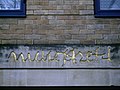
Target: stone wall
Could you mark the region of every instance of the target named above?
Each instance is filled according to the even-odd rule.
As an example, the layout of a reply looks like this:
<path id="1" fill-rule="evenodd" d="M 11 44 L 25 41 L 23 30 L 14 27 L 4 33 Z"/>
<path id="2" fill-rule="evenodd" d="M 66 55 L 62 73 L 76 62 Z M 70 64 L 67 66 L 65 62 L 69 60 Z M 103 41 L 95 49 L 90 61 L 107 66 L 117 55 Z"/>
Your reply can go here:
<path id="1" fill-rule="evenodd" d="M 94 15 L 94 4 L 93 0 L 27 0 L 27 17 L 25 18 L 0 18 L 0 44 L 115 44 L 120 42 L 120 19 L 118 18 L 95 18 Z"/>
<path id="2" fill-rule="evenodd" d="M 27 68 L 23 68 L 23 63 L 7 62 L 8 61 L 2 62 L 7 58 L 1 58 L 2 56 L 6 57 L 8 56 L 8 52 L 15 51 L 16 49 L 16 44 L 25 44 L 32 45 L 33 48 L 34 46 L 34 45 L 38 44 L 38 46 L 42 44 L 47 44 L 49 47 L 49 44 L 60 44 L 58 45 L 64 44 L 68 45 L 73 44 L 87 44 L 91 44 L 94 46 L 89 50 L 98 50 L 94 48 L 95 43 L 96 44 L 100 44 L 104 46 L 104 44 L 106 44 L 105 48 L 100 49 L 101 52 L 101 54 L 103 50 L 107 58 L 107 52 L 109 52 L 109 49 L 105 49 L 110 44 L 118 44 L 118 48 L 119 46 L 120 42 L 120 18 L 95 18 L 94 15 L 94 4 L 93 0 L 27 0 L 27 14 L 26 18 L 0 18 L 0 74 L 0 86 L 109 86 L 113 85 L 118 86 L 120 85 L 120 71 L 118 66 L 120 65 L 119 61 L 120 59 L 118 51 L 120 49 L 114 49 L 112 55 L 116 55 L 115 61 L 117 61 L 114 65 L 110 65 L 108 62 L 104 61 L 104 67 L 101 66 L 100 68 L 95 64 L 97 67 L 91 65 L 95 63 L 92 63 L 88 64 L 93 68 L 73 68 L 69 63 L 68 67 L 70 68 L 52 68 L 46 67 L 48 68 L 42 68 L 48 66 L 45 64 L 41 64 L 44 65 L 39 68 L 31 68 L 34 67 L 39 67 L 40 64 L 34 63 L 27 65 L 26 64 Z M 30 48 L 23 47 L 19 49 L 17 49 L 16 55 L 27 55 L 28 52 L 24 51 Z M 9 47 L 10 44 L 15 44 L 15 47 L 11 48 L 5 48 L 5 50 L 2 50 L 6 43 Z M 34 54 L 31 54 L 34 59 L 34 55 L 38 50 L 36 49 L 29 52 Z M 91 53 L 90 54 L 88 47 L 87 49 L 88 53 L 88 57 L 90 57 Z M 73 58 L 70 53 L 69 57 L 73 59 Z M 85 64 L 84 67 L 85 67 L 89 66 Z M 24 52 L 25 53 L 21 54 L 20 53 L 20 52 Z M 19 68 L 15 68 L 19 66 L 21 67 Z M 12 68 L 8 67 L 10 66 L 14 68 Z M 99 55 L 100 53 L 96 53 Z M 84 51 L 83 47 L 82 50 Z M 65 54 L 67 53 L 62 53 Z M 116 53 L 118 54 L 113 54 Z M 108 68 L 103 68 L 106 67 Z"/>

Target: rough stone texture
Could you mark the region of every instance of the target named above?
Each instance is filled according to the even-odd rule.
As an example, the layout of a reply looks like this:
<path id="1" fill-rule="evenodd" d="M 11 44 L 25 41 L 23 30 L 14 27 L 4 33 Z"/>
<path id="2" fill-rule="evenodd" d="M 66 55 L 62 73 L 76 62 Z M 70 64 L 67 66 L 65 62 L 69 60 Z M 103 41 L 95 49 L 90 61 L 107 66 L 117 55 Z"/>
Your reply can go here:
<path id="1" fill-rule="evenodd" d="M 120 68 L 120 46 L 118 45 L 34 45 L 30 46 L 26 45 L 22 45 L 6 46 L 4 45 L 0 47 L 0 68 Z"/>

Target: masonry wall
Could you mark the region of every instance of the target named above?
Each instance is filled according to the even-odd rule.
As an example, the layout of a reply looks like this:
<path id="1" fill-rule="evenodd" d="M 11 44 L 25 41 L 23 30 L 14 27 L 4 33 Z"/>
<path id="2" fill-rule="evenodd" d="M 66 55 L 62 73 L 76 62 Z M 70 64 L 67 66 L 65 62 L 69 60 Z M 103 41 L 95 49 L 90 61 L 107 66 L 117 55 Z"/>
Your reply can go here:
<path id="1" fill-rule="evenodd" d="M 120 43 L 120 19 L 118 18 L 95 18 L 94 15 L 94 4 L 93 0 L 27 0 L 27 17 L 25 18 L 0 18 L 0 44 L 113 44 Z"/>
<path id="2" fill-rule="evenodd" d="M 94 15 L 94 4 L 93 0 L 27 0 L 27 14 L 26 18 L 0 18 L 0 63 L 0 67 L 2 68 L 0 71 L 0 86 L 112 86 L 110 85 L 119 86 L 120 84 L 120 69 L 119 71 L 120 63 L 119 61 L 120 57 L 120 48 L 113 48 L 112 52 L 115 57 L 111 57 L 116 59 L 111 61 L 116 63 L 106 69 L 102 66 L 100 67 L 104 69 L 97 69 L 97 68 L 99 64 L 94 64 L 95 63 L 89 64 L 92 68 L 90 69 L 83 69 L 85 68 L 78 69 L 73 68 L 65 69 L 61 66 L 60 69 L 51 69 L 48 67 L 50 69 L 43 69 L 43 67 L 47 64 L 43 64 L 40 69 L 33 69 L 32 66 L 40 67 L 40 66 L 37 62 L 24 65 L 28 66 L 30 65 L 32 69 L 15 69 L 19 66 L 23 68 L 24 64 L 25 63 L 19 63 L 9 62 L 9 60 L 3 58 L 8 58 L 8 50 L 10 49 L 12 51 L 16 50 L 17 46 L 18 45 L 12 46 L 15 48 L 9 48 L 9 44 L 25 44 L 32 45 L 36 51 L 37 53 L 37 49 L 35 49 L 34 45 L 37 44 L 73 44 L 79 44 L 79 45 L 83 44 L 118 44 L 119 47 L 120 41 L 120 18 L 95 18 Z M 25 50 L 29 48 L 28 46 L 26 49 L 22 48 L 17 50 L 16 55 L 18 56 L 21 52 L 21 55 L 28 55 L 26 54 L 30 52 Z M 99 53 L 97 53 L 98 49 L 100 48 L 95 45 L 95 49 L 92 51 L 96 51 L 96 57 L 100 56 L 101 53 L 102 56 L 102 51 L 103 51 L 107 50 L 107 49 L 103 49 L 100 54 L 100 50 Z M 85 49 L 85 50 L 88 54 L 88 58 L 92 55 L 90 51 L 86 49 L 90 49 L 89 48 Z M 32 58 L 33 57 L 35 57 L 35 51 L 30 49 Z M 13 69 L 3 69 L 3 68 L 7 67 L 9 68 L 10 64 L 12 68 L 13 66 L 17 67 L 12 70 Z M 106 68 L 108 66 L 106 65 L 111 65 L 110 62 L 108 63 L 104 63 Z M 71 56 L 74 60 L 75 55 Z M 108 49 L 106 53 L 109 52 L 109 46 Z M 84 67 L 87 67 L 88 65 L 84 65 L 83 63 Z M 8 44 L 8 48 L 6 45 L 4 44 Z M 74 55 L 74 51 L 72 50 L 72 51 Z M 61 49 L 59 48 L 58 52 Z M 107 58 L 109 54 L 105 54 L 108 55 Z"/>

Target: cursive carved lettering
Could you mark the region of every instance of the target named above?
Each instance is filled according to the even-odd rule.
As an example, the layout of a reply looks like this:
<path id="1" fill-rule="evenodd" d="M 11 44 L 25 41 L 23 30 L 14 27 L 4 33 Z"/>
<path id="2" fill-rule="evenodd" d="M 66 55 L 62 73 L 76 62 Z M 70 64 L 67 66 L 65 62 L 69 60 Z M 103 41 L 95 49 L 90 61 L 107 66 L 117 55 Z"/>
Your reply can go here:
<path id="1" fill-rule="evenodd" d="M 98 47 L 93 51 L 86 51 L 85 54 L 81 51 L 77 49 L 77 50 L 73 48 L 71 49 L 67 49 L 63 52 L 51 51 L 40 51 L 42 52 L 38 51 L 36 52 L 33 59 L 32 59 L 31 55 L 33 55 L 29 52 L 28 51 L 26 58 L 25 55 L 21 52 L 20 54 L 16 54 L 16 53 L 17 52 L 13 51 L 10 53 L 8 58 L 10 58 L 14 60 L 16 62 L 22 61 L 24 64 L 26 61 L 33 62 L 45 62 L 43 63 L 50 62 L 56 62 L 63 61 L 63 62 L 62 66 L 66 65 L 66 63 L 71 61 L 73 64 L 77 64 L 83 62 L 87 62 L 89 63 L 93 61 L 99 61 L 99 59 L 104 60 L 111 61 L 111 57 L 110 53 L 111 55 L 110 50 L 111 52 L 110 47 L 106 48 L 108 49 L 107 52 L 108 53 L 99 53 L 100 47 Z M 63 55 L 62 56 L 62 57 L 59 56 Z M 58 58 L 59 57 L 61 58 Z"/>

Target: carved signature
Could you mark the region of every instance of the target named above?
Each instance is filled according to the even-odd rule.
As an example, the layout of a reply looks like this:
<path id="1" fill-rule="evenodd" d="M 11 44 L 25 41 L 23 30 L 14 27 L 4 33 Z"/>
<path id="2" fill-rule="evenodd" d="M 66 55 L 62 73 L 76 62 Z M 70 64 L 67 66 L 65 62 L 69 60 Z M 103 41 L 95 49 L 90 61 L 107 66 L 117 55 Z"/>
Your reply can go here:
<path id="1" fill-rule="evenodd" d="M 99 53 L 100 47 L 98 47 L 93 51 L 86 51 L 88 52 L 84 53 L 83 52 L 78 50 L 77 52 L 74 48 L 73 48 L 69 50 L 70 49 L 66 49 L 64 52 L 60 52 L 54 51 L 55 52 L 49 51 L 48 51 L 46 55 L 45 52 L 46 51 L 37 51 L 34 56 L 34 58 L 30 57 L 32 56 L 32 54 L 28 52 L 26 58 L 25 56 L 22 52 L 19 54 L 18 54 L 14 51 L 13 51 L 10 53 L 8 58 L 11 58 L 13 61 L 18 62 L 22 61 L 24 63 L 28 61 L 31 62 L 58 62 L 63 61 L 62 67 L 63 66 L 68 62 L 72 62 L 74 64 L 86 62 L 88 63 L 94 61 L 98 61 L 99 63 L 99 59 L 103 60 L 107 60 L 107 61 L 111 62 L 111 56 L 110 47 L 107 48 L 107 52 L 105 53 Z"/>

